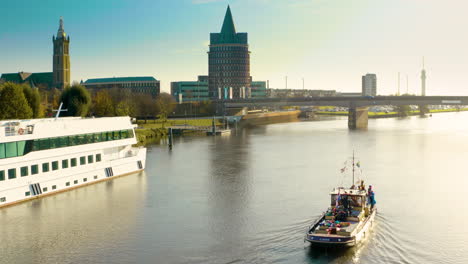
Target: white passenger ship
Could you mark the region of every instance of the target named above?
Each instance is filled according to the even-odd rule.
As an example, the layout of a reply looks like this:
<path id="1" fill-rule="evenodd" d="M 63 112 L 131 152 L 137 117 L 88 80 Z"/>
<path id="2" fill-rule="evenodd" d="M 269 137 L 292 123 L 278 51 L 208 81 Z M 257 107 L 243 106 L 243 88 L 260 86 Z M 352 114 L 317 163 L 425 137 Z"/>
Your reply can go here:
<path id="1" fill-rule="evenodd" d="M 62 118 L 56 118 L 25 120 L 14 120 L 0 121 L 0 207 L 31 199 L 119 176 L 143 170 L 145 166 L 146 156 L 146 149 L 142 147 L 138 148 L 131 146 L 137 143 L 133 126 L 129 117 L 82 118 L 78 117 L 66 117 Z"/>

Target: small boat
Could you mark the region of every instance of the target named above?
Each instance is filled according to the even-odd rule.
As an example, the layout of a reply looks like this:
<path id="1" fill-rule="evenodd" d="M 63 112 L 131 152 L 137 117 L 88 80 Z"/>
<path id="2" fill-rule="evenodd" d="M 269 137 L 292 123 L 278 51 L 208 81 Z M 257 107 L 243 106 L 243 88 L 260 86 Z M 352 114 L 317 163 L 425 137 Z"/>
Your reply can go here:
<path id="1" fill-rule="evenodd" d="M 353 246 L 357 244 L 368 236 L 369 232 L 373 225 L 377 211 L 376 207 L 371 205 L 369 197 L 372 195 L 372 200 L 374 204 L 372 187 L 370 186 L 367 192 L 363 181 L 360 181 L 360 187 L 353 186 L 349 188 L 338 187 L 333 189 L 330 193 L 331 197 L 331 203 L 327 210 L 310 226 L 305 236 L 305 240 L 314 245 L 347 246 Z M 353 183 L 354 181 L 354 173 L 356 164 L 359 168 L 360 164 L 355 162 L 353 153 L 352 167 L 353 165 Z M 342 171 L 346 169 L 346 164 Z"/>

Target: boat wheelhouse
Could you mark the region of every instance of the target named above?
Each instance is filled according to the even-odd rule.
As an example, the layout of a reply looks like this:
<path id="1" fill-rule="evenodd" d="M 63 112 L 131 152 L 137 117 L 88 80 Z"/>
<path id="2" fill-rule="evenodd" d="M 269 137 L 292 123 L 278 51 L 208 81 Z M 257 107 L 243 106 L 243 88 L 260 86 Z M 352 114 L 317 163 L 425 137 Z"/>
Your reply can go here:
<path id="1" fill-rule="evenodd" d="M 22 201 L 31 199 L 119 176 L 143 170 L 146 163 L 146 149 L 142 147 L 132 147 L 136 142 L 134 128 L 129 117 L 113 117 L 95 118 L 66 117 L 56 118 L 0 121 L 0 207 Z"/>

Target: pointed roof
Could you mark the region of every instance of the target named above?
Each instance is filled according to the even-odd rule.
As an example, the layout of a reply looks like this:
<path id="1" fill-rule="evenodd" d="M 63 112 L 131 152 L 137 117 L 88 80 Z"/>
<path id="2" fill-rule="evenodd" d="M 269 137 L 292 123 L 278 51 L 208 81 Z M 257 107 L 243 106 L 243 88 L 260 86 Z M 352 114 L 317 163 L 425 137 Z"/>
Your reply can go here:
<path id="1" fill-rule="evenodd" d="M 60 17 L 59 28 L 57 34 L 57 38 L 65 38 L 66 36 L 66 34 L 64 30 L 63 21 L 63 17 Z"/>
<path id="2" fill-rule="evenodd" d="M 232 16 L 231 9 L 230 11 L 230 6 L 228 5 L 224 20 L 221 31 L 221 34 L 226 35 L 235 35 L 236 33 L 234 22 Z"/>

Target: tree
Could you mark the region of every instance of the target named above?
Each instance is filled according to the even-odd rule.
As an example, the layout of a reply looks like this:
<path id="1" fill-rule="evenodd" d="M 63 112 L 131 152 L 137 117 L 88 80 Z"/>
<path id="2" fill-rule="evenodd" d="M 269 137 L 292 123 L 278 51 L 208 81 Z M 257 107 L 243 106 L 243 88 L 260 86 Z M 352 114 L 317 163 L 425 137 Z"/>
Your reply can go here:
<path id="1" fill-rule="evenodd" d="M 399 105 L 401 106 L 397 106 L 396 105 L 395 110 L 398 114 L 398 116 L 402 117 L 406 117 L 409 116 L 411 109 L 412 108 L 408 105 Z"/>
<path id="2" fill-rule="evenodd" d="M 43 117 L 43 109 L 41 106 L 41 98 L 38 89 L 32 89 L 29 85 L 25 84 L 24 84 L 22 85 L 21 85 L 24 95 L 27 101 L 33 112 L 33 118 L 36 118 Z"/>
<path id="3" fill-rule="evenodd" d="M 115 112 L 114 106 L 114 102 L 111 97 L 108 91 L 106 90 L 101 90 L 96 93 L 94 97 L 93 113 L 97 116 L 114 116 Z"/>
<path id="4" fill-rule="evenodd" d="M 68 111 L 64 112 L 66 116 L 86 116 L 89 110 L 91 102 L 91 98 L 89 93 L 86 88 L 81 85 L 75 83 L 70 87 L 65 88 L 61 94 L 60 101 L 63 102 L 63 108 L 68 109 Z"/>
<path id="5" fill-rule="evenodd" d="M 165 115 L 166 117 L 174 110 L 175 106 L 175 99 L 170 94 L 166 93 L 161 93 L 156 97 L 156 101 L 157 113 L 160 115 Z"/>
<path id="6" fill-rule="evenodd" d="M 418 106 L 419 110 L 421 116 L 422 115 L 426 114 L 430 112 L 428 105 L 420 105 Z"/>
<path id="7" fill-rule="evenodd" d="M 118 116 L 134 116 L 135 112 L 135 109 L 133 103 L 129 100 L 123 100 L 118 103 L 117 104 L 115 108 L 115 115 Z"/>
<path id="8" fill-rule="evenodd" d="M 146 124 L 148 116 L 149 117 L 155 117 L 157 114 L 158 109 L 157 108 L 155 101 L 150 95 L 141 93 L 135 93 L 137 94 L 133 94 L 133 101 L 136 107 L 136 115 L 142 118 L 144 118 Z"/>
<path id="9" fill-rule="evenodd" d="M 156 105 L 159 119 L 161 119 L 163 123 L 163 128 L 167 120 L 167 116 L 174 110 L 175 106 L 175 100 L 170 94 L 166 93 L 160 93 L 156 98 Z"/>
<path id="10" fill-rule="evenodd" d="M 0 89 L 0 119 L 28 119 L 33 117 L 33 111 L 29 105 L 27 100 L 24 94 L 22 86 L 9 82 L 6 83 L 4 83 Z"/>

